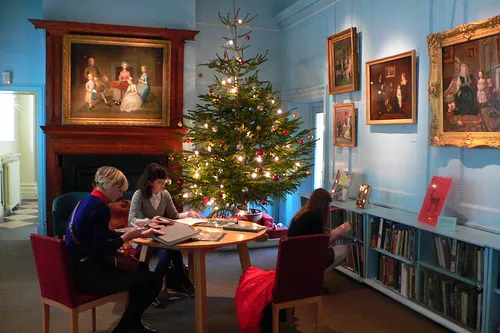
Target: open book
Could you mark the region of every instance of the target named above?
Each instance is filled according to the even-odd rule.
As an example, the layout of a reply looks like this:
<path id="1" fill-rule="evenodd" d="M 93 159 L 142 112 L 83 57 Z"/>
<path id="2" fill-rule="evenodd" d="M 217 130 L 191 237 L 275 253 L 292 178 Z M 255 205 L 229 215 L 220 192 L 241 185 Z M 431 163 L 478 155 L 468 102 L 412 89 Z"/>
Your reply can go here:
<path id="1" fill-rule="evenodd" d="M 199 233 L 199 231 L 194 229 L 190 226 L 186 224 L 180 223 L 173 223 L 175 224 L 164 226 L 158 230 L 165 232 L 164 235 L 154 237 L 154 241 L 155 240 L 169 246 L 177 244 L 190 239 Z"/>
<path id="2" fill-rule="evenodd" d="M 210 222 L 209 221 L 208 219 L 200 218 L 191 218 L 191 217 L 179 219 L 171 219 L 163 217 L 159 219 L 162 221 L 169 222 L 187 224 L 185 225 L 193 226 L 198 224 Z"/>

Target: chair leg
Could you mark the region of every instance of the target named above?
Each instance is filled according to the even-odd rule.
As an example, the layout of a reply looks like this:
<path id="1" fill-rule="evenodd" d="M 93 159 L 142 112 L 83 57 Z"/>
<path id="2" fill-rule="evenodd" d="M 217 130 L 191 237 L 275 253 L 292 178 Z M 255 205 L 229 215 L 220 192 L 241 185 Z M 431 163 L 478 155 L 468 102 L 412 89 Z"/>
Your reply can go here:
<path id="1" fill-rule="evenodd" d="M 272 304 L 272 313 L 273 331 L 271 332 L 275 333 L 279 333 L 279 311 L 280 309 L 274 304 Z"/>
<path id="2" fill-rule="evenodd" d="M 70 332 L 73 333 L 78 333 L 78 313 L 76 309 L 71 309 L 70 316 Z"/>
<path id="3" fill-rule="evenodd" d="M 96 307 L 92 308 L 92 332 L 96 332 L 97 331 L 96 326 L 96 308 L 94 308 Z"/>
<path id="4" fill-rule="evenodd" d="M 43 333 L 49 333 L 50 329 L 50 306 L 46 304 L 42 301 L 42 317 Z"/>
<path id="5" fill-rule="evenodd" d="M 287 324 L 291 326 L 293 323 L 293 307 L 289 308 L 286 309 L 287 315 Z"/>
<path id="6" fill-rule="evenodd" d="M 321 325 L 322 307 L 322 300 L 321 297 L 317 303 L 316 323 L 316 333 L 320 333 L 321 331 Z"/>

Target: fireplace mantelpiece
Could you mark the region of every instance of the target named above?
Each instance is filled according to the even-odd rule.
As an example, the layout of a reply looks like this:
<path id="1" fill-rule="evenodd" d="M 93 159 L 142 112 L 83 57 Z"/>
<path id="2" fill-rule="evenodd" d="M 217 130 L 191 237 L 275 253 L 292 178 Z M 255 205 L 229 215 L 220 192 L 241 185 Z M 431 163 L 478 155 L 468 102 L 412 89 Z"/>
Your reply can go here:
<path id="1" fill-rule="evenodd" d="M 185 131 L 177 125 L 183 118 L 184 68 L 184 45 L 186 40 L 193 40 L 199 31 L 153 28 L 59 21 L 37 20 L 30 20 L 36 28 L 46 29 L 46 114 L 45 125 L 41 127 L 46 136 L 46 190 L 47 234 L 52 236 L 53 230 L 51 213 L 53 200 L 62 193 L 63 166 L 61 156 L 69 155 L 164 155 L 164 148 L 179 152 L 182 148 L 182 137 Z M 101 35 L 121 37 L 133 37 L 171 41 L 170 117 L 170 127 L 165 128 L 155 127 L 107 126 L 77 126 L 70 125 L 62 126 L 62 45 L 63 37 L 68 34 L 95 35 Z"/>

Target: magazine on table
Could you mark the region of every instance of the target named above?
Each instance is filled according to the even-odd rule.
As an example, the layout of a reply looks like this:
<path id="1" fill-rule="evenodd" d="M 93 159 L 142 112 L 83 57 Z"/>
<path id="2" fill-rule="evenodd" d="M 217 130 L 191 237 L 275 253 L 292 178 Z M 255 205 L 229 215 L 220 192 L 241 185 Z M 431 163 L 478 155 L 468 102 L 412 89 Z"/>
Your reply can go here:
<path id="1" fill-rule="evenodd" d="M 172 223 L 174 224 L 163 226 L 157 230 L 164 232 L 164 235 L 159 235 L 153 238 L 157 241 L 169 246 L 177 244 L 190 239 L 194 236 L 200 233 L 200 231 L 195 229 L 188 224 L 178 223 Z"/>
<path id="2" fill-rule="evenodd" d="M 198 229 L 199 233 L 191 238 L 193 239 L 191 240 L 200 241 L 212 241 L 216 242 L 221 240 L 227 233 L 226 232 L 210 231 Z"/>

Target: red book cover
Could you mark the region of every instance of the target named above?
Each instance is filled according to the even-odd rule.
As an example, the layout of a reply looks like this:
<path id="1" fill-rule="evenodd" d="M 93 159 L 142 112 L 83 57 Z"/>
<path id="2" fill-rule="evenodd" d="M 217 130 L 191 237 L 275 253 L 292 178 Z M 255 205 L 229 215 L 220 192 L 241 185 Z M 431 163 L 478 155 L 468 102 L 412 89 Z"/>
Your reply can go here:
<path id="1" fill-rule="evenodd" d="M 433 177 L 430 183 L 419 214 L 417 219 L 422 222 L 428 223 L 433 225 L 437 225 L 438 218 L 441 212 L 446 200 L 446 198 L 451 187 L 452 179 L 445 177 L 433 176 Z"/>

